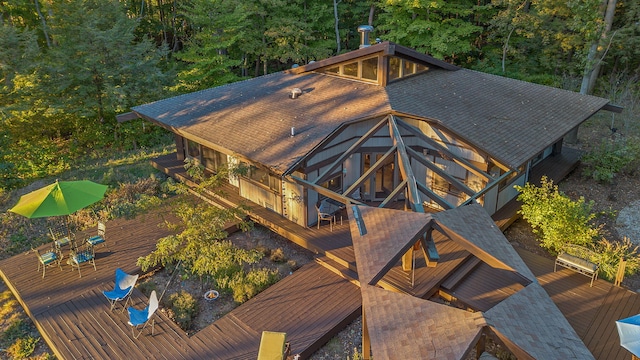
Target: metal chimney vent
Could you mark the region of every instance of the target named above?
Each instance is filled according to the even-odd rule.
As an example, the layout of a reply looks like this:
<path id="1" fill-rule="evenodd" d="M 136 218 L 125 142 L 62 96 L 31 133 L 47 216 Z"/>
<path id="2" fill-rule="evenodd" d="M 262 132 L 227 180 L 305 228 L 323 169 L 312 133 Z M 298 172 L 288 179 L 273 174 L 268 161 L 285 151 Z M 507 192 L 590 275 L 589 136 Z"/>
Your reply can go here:
<path id="1" fill-rule="evenodd" d="M 361 33 L 361 45 L 358 47 L 360 48 L 370 47 L 369 35 L 369 33 L 373 31 L 374 30 L 373 26 L 367 25 L 360 25 L 357 30 Z"/>
<path id="2" fill-rule="evenodd" d="M 296 99 L 298 96 L 302 94 L 302 93 L 301 89 L 297 88 L 295 88 L 291 90 L 290 98 L 292 99 Z"/>

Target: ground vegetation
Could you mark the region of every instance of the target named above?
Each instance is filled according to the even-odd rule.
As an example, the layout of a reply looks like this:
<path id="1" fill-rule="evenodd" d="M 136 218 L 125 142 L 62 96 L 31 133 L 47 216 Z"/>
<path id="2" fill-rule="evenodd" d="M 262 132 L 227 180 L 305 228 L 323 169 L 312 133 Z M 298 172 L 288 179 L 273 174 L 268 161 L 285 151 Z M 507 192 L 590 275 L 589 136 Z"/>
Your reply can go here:
<path id="1" fill-rule="evenodd" d="M 595 0 L 576 2 L 552 1 L 457 1 L 406 2 L 337 0 L 204 1 L 200 0 L 150 2 L 98 1 L 71 0 L 63 2 L 13 0 L 3 5 L 0 14 L 0 193 L 25 186 L 38 179 L 58 175 L 83 163 L 84 159 L 132 149 L 145 149 L 172 142 L 168 132 L 140 120 L 118 123 L 116 115 L 126 112 L 134 105 L 282 70 L 358 48 L 360 41 L 357 25 L 373 24 L 372 42 L 391 40 L 464 67 L 606 97 L 629 110 L 610 124 L 611 131 L 634 125 L 640 89 L 638 83 L 640 28 L 636 25 L 640 6 L 637 1 Z M 635 149 L 636 137 L 615 150 Z M 595 169 L 594 176 L 601 177 L 601 169 Z"/>

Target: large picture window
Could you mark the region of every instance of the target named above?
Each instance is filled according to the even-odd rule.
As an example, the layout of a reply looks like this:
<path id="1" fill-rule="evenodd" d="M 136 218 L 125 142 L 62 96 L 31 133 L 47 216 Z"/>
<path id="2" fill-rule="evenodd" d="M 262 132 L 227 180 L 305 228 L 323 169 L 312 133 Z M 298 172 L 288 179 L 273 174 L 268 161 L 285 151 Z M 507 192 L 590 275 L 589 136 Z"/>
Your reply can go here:
<path id="1" fill-rule="evenodd" d="M 272 176 L 265 170 L 254 166 L 250 166 L 247 172 L 247 177 L 253 181 L 261 184 L 275 191 L 279 191 L 280 180 L 276 177 Z"/>
<path id="2" fill-rule="evenodd" d="M 202 151 L 202 164 L 208 169 L 214 171 L 218 169 L 218 168 L 227 164 L 227 155 L 215 150 L 203 146 Z"/>
<path id="3" fill-rule="evenodd" d="M 196 143 L 196 142 L 191 140 L 187 140 L 187 155 L 192 158 L 199 160 L 200 160 L 200 152 L 201 154 L 200 148 L 200 144 Z"/>

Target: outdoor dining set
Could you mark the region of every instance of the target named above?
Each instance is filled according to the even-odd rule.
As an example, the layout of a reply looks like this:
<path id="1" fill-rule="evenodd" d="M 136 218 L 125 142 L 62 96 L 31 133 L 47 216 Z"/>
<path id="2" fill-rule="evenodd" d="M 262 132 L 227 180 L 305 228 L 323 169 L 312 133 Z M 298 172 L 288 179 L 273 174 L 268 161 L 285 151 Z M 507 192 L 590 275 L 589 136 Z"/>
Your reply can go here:
<path id="1" fill-rule="evenodd" d="M 43 268 L 43 279 L 46 275 L 46 266 L 57 265 L 61 268 L 61 262 L 64 257 L 63 249 L 69 247 L 68 259 L 67 263 L 74 269 L 78 269 L 79 275 L 81 277 L 80 265 L 86 263 L 91 263 L 96 270 L 95 259 L 95 247 L 100 244 L 106 245 L 105 238 L 105 224 L 99 221 L 97 234 L 78 243 L 69 226 L 68 216 L 77 211 L 101 200 L 108 187 L 88 180 L 56 182 L 21 196 L 17 204 L 8 211 L 30 218 L 57 217 L 64 216 L 66 232 L 49 228 L 49 234 L 53 241 L 51 250 L 41 254 L 37 249 L 33 249 L 38 259 L 38 271 Z"/>
<path id="2" fill-rule="evenodd" d="M 67 259 L 66 263 L 71 266 L 73 270 L 77 269 L 80 277 L 82 264 L 90 264 L 97 271 L 95 260 L 96 256 L 96 248 L 101 245 L 108 249 L 106 238 L 106 226 L 104 222 L 98 220 L 96 233 L 78 239 L 69 226 L 68 216 L 80 210 L 101 200 L 107 190 L 107 186 L 86 180 L 74 181 L 56 181 L 52 184 L 38 189 L 22 196 L 16 205 L 8 211 L 30 218 L 55 217 L 63 216 L 65 226 L 60 228 L 49 228 L 49 235 L 52 241 L 51 248 L 41 253 L 37 248 L 31 248 L 38 258 L 38 271 L 42 270 L 42 279 L 46 274 L 46 267 L 51 266 L 58 266 L 62 271 L 62 260 Z M 153 335 L 154 322 L 152 317 L 158 307 L 159 302 L 155 290 L 150 294 L 149 301 L 146 307 L 142 309 L 137 309 L 131 306 L 126 307 L 139 275 L 129 275 L 118 267 L 115 271 L 115 280 L 114 289 L 103 291 L 112 311 L 118 302 L 125 300 L 123 311 L 127 308 L 129 316 L 128 324 L 132 327 L 133 338 L 138 338 L 147 324 L 151 323 Z"/>
<path id="3" fill-rule="evenodd" d="M 98 234 L 88 237 L 79 243 L 72 232 L 62 233 L 51 228 L 49 230 L 49 235 L 53 239 L 51 249 L 41 254 L 37 249 L 33 249 L 38 259 L 38 272 L 42 267 L 42 277 L 45 277 L 47 267 L 56 265 L 62 270 L 62 260 L 65 259 L 65 251 L 68 251 L 67 264 L 71 266 L 73 270 L 77 269 L 80 277 L 82 276 L 80 268 L 82 264 L 91 264 L 96 271 L 95 259 L 96 255 L 95 250 L 97 246 L 101 245 L 108 249 L 106 239 L 106 225 L 102 222 L 98 222 L 97 233 Z"/>

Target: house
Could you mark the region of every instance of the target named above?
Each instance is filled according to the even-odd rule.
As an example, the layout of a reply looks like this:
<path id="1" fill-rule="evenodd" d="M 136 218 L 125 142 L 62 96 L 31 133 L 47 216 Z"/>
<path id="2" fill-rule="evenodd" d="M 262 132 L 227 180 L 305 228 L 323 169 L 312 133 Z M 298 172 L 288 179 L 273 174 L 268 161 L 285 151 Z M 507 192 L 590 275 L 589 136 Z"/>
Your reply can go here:
<path id="1" fill-rule="evenodd" d="M 262 206 L 303 227 L 314 227 L 320 219 L 316 206 L 327 198 L 346 206 L 355 254 L 366 320 L 374 354 L 408 354 L 419 349 L 426 356 L 444 358 L 463 358 L 485 332 L 492 332 L 514 353 L 523 358 L 591 358 L 588 350 L 489 217 L 517 196 L 514 185 L 524 185 L 539 162 L 562 153 L 564 138 L 601 109 L 617 111 L 609 100 L 456 67 L 389 41 L 371 45 L 364 43 L 358 50 L 268 75 L 138 106 L 122 118 L 142 117 L 175 133 L 178 160 L 193 159 L 213 172 L 221 166 L 244 166 L 248 171 L 228 181 L 238 195 Z M 401 258 L 404 271 L 416 271 L 410 264 L 411 251 L 419 240 L 426 250 L 424 271 L 438 261 L 438 250 L 429 232 L 435 229 L 461 259 L 432 287 L 436 292 L 442 280 L 466 268 L 462 261 L 482 263 L 479 268 L 509 282 L 510 293 L 491 304 L 479 304 L 469 312 L 386 289 L 378 282 Z M 399 344 L 388 340 L 390 336 L 406 339 L 412 335 L 408 330 L 415 330 L 415 338 Z M 388 327 L 388 318 L 402 319 L 407 320 L 397 328 Z M 411 209 L 415 213 L 399 212 L 382 208 Z M 425 313 L 432 316 L 431 322 L 423 322 Z"/>
<path id="2" fill-rule="evenodd" d="M 175 133 L 178 160 L 193 159 L 214 172 L 218 166 L 247 166 L 247 174 L 228 180 L 240 195 L 302 226 L 311 227 L 318 221 L 316 206 L 321 199 L 328 197 L 341 202 L 365 202 L 384 207 L 409 208 L 421 212 L 439 211 L 474 202 L 479 203 L 492 215 L 517 195 L 512 185 L 522 185 L 529 180 L 530 171 L 542 160 L 562 152 L 563 138 L 601 109 L 616 109 L 606 99 L 460 68 L 391 42 L 372 45 L 365 44 L 357 50 L 280 72 L 134 107 L 126 117 L 141 117 Z"/>

